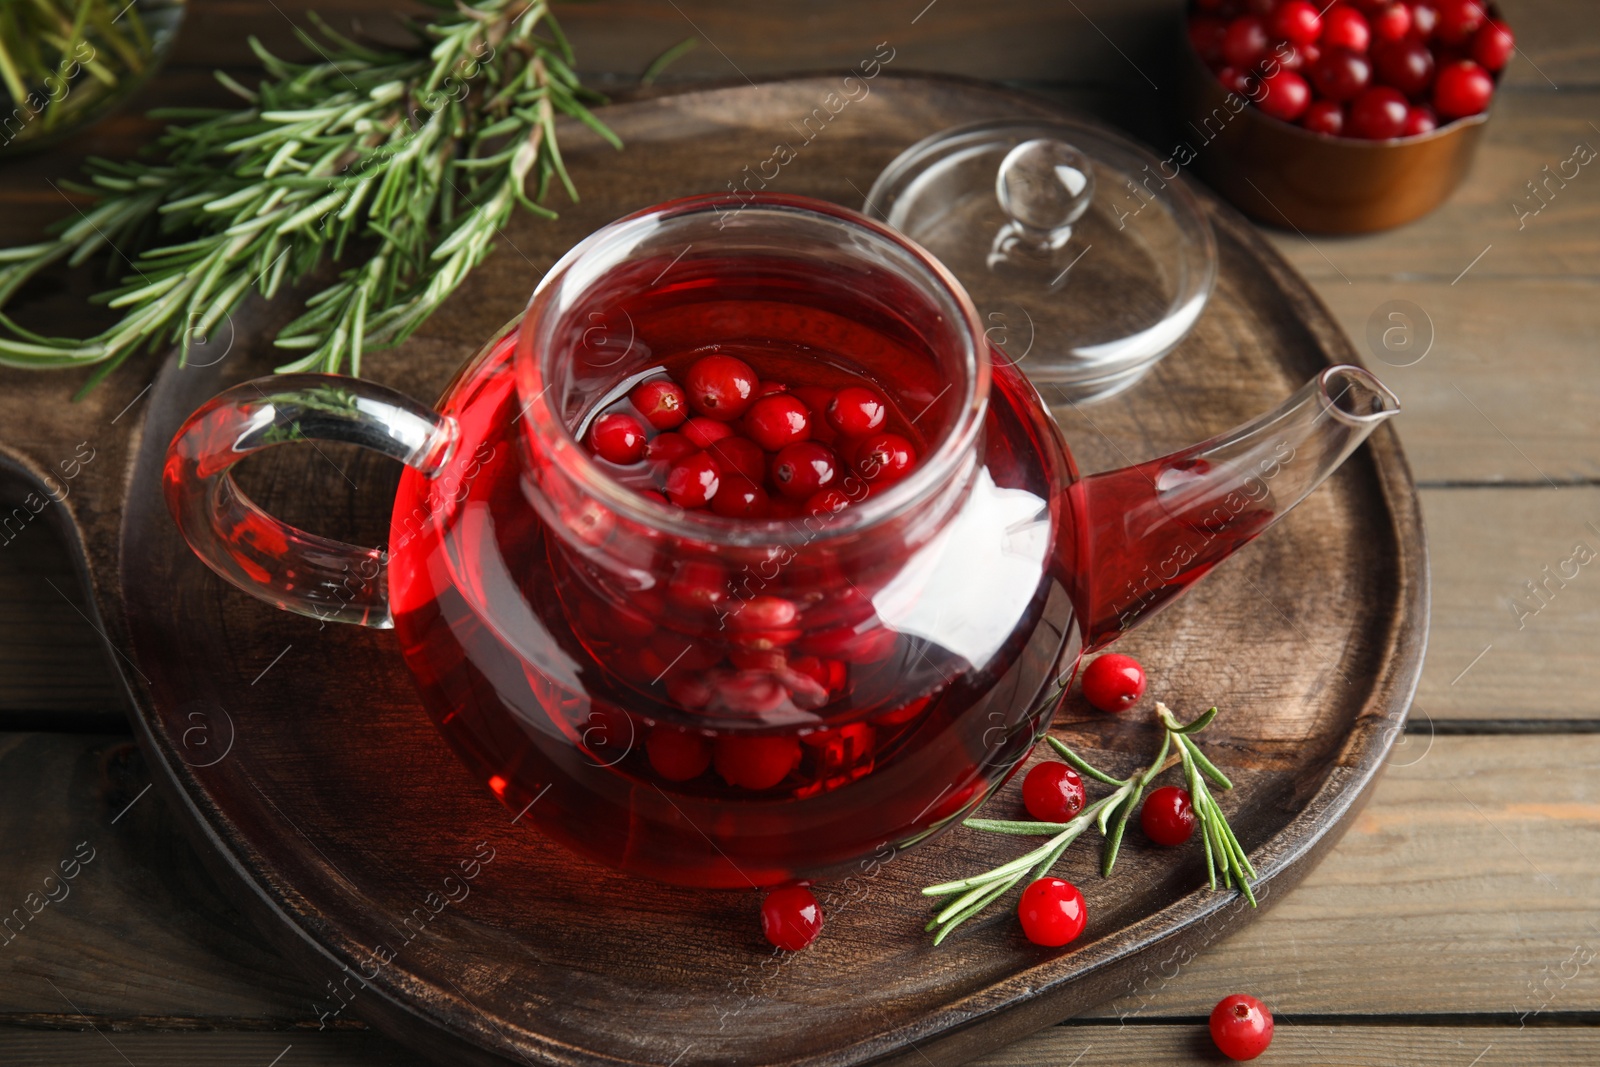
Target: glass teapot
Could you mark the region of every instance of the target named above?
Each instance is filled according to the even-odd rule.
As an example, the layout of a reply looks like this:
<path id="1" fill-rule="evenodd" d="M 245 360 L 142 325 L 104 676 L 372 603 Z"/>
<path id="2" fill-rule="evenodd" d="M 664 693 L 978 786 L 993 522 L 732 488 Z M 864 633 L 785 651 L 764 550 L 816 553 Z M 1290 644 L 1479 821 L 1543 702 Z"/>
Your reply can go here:
<path id="1" fill-rule="evenodd" d="M 246 592 L 305 616 L 394 629 L 428 713 L 473 774 L 520 817 L 584 855 L 626 872 L 693 886 L 749 887 L 829 874 L 913 844 L 971 811 L 1020 764 L 1047 725 L 1081 658 L 1150 616 L 1307 495 L 1398 405 L 1392 393 L 1359 367 L 1329 367 L 1271 413 L 1208 442 L 1134 467 L 1081 479 L 1058 429 L 1031 383 L 991 353 L 970 299 L 939 261 L 889 228 L 832 204 L 797 197 L 716 195 L 675 201 L 619 219 L 574 247 L 540 282 L 523 317 L 459 371 L 434 410 L 371 381 L 328 375 L 271 376 L 227 390 L 197 410 L 171 442 L 163 477 L 168 504 L 188 544 L 217 573 Z M 625 410 L 639 382 L 677 378 L 708 353 L 731 355 L 815 408 L 844 385 L 871 386 L 915 460 L 893 478 L 834 439 L 840 469 L 830 491 L 750 519 L 676 505 L 650 490 L 657 466 L 609 462 L 586 446 L 599 413 Z M 271 517 L 239 491 L 228 468 L 260 449 L 300 440 L 356 443 L 404 462 L 387 549 L 360 548 L 307 533 Z M 712 480 L 744 464 L 709 444 Z"/>

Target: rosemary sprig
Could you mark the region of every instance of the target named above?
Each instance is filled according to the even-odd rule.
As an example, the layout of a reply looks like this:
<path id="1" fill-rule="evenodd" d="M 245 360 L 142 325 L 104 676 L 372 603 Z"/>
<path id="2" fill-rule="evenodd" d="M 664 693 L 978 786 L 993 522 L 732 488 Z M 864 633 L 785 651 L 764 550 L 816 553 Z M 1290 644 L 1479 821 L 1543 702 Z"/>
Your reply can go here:
<path id="1" fill-rule="evenodd" d="M 578 199 L 556 143 L 555 116 L 572 115 L 621 147 L 585 104 L 601 99 L 579 86 L 570 49 L 544 0 L 426 0 L 439 11 L 431 22 L 412 26 L 420 45 L 413 53 L 375 50 L 347 39 L 313 18 L 318 35 L 296 31 L 323 61 L 300 65 L 279 59 L 251 40 L 266 77 L 252 90 L 219 72 L 218 80 L 246 104 L 237 109 L 171 109 L 151 114 L 171 121 L 150 159 L 89 162 L 89 185 L 70 187 L 96 199 L 47 242 L 0 251 L 0 309 L 31 276 L 61 260 L 76 268 L 98 252 L 114 251 L 132 267 L 122 286 L 98 297 L 122 314 L 104 333 L 82 340 L 40 336 L 0 314 L 0 363 L 31 368 L 101 365 L 86 390 L 135 351 L 177 342 L 183 354 L 234 311 L 252 290 L 268 297 L 309 277 L 325 260 L 360 259 L 305 301 L 305 313 L 280 331 L 277 345 L 306 353 L 278 370 L 360 373 L 364 351 L 398 344 L 419 327 L 491 251 L 496 237 L 517 207 L 546 217 L 554 214 L 539 204 L 553 179 Z"/>
<path id="2" fill-rule="evenodd" d="M 1012 835 L 1051 835 L 1050 840 L 1025 855 L 981 874 L 923 889 L 924 896 L 956 898 L 941 907 L 924 929 L 938 931 L 933 942 L 937 946 L 950 932 L 1023 881 L 1030 883 L 1047 875 L 1066 849 L 1093 824 L 1103 836 L 1102 874 L 1111 875 L 1127 825 L 1151 782 L 1166 770 L 1181 763 L 1206 850 L 1209 889 L 1217 889 L 1217 871 L 1220 866 L 1224 882 L 1238 888 L 1254 907 L 1258 904 L 1248 881 L 1258 876 L 1206 784 L 1208 779 L 1224 790 L 1233 785 L 1190 739 L 1213 721 L 1219 711 L 1215 706 L 1188 724 L 1180 724 L 1169 708 L 1157 701 L 1156 712 L 1164 730 L 1158 754 L 1144 771 L 1128 779 L 1119 779 L 1094 767 L 1054 736 L 1045 739 L 1058 755 L 1083 775 L 1115 788 L 1111 794 L 1093 802 L 1068 823 L 970 818 L 963 825 L 977 830 Z"/>

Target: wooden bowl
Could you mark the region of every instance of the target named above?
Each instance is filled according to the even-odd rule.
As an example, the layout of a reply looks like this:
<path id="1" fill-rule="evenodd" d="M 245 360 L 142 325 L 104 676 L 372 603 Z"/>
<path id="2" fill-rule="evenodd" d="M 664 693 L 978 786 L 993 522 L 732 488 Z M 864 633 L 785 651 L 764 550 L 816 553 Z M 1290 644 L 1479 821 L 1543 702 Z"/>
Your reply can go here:
<path id="1" fill-rule="evenodd" d="M 1227 102 L 1229 94 L 1192 48 L 1185 33 L 1179 45 L 1177 123 L 1194 154 L 1192 168 L 1209 185 L 1246 214 L 1262 223 L 1314 233 L 1351 234 L 1384 230 L 1410 222 L 1432 211 L 1454 191 L 1469 169 L 1489 113 L 1457 119 L 1428 134 L 1380 141 L 1322 135 L 1272 117 L 1251 104 L 1234 113 Z"/>

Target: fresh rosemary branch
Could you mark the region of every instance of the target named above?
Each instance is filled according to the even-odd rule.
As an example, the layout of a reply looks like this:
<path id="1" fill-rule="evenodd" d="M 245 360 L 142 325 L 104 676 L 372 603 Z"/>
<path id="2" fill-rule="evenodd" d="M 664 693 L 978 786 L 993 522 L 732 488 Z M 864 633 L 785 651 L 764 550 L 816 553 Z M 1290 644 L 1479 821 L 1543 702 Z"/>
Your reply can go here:
<path id="1" fill-rule="evenodd" d="M 238 109 L 171 109 L 151 114 L 171 121 L 152 158 L 124 162 L 90 161 L 88 185 L 71 187 L 96 199 L 47 242 L 0 251 L 0 309 L 32 275 L 60 260 L 77 267 L 99 252 L 114 252 L 131 266 L 121 287 L 98 296 L 122 316 L 98 336 L 79 340 L 40 336 L 0 313 L 0 364 L 37 368 L 101 365 L 86 390 L 137 350 L 177 342 L 184 356 L 253 291 L 268 297 L 309 277 L 325 261 L 358 260 L 306 300 L 304 313 L 278 333 L 277 346 L 306 353 L 278 370 L 360 373 L 364 351 L 398 344 L 420 326 L 491 251 L 496 237 L 518 207 L 546 217 L 554 214 L 539 204 L 553 179 L 578 198 L 556 142 L 555 117 L 572 115 L 621 147 L 585 105 L 600 98 L 580 87 L 568 45 L 544 0 L 425 0 L 439 11 L 430 22 L 412 26 L 421 44 L 414 53 L 375 50 L 343 37 L 313 17 L 319 36 L 296 32 L 323 60 L 306 65 L 282 61 L 251 40 L 266 75 L 254 90 L 219 72 L 218 80 L 246 104 Z"/>
<path id="2" fill-rule="evenodd" d="M 1254 907 L 1258 904 L 1248 881 L 1258 876 L 1206 784 L 1207 779 L 1226 790 L 1233 784 L 1201 752 L 1189 737 L 1205 728 L 1219 713 L 1215 706 L 1188 724 L 1181 724 L 1164 704 L 1157 702 L 1156 711 L 1164 730 L 1157 756 L 1144 771 L 1128 779 L 1119 779 L 1094 767 L 1054 736 L 1046 739 L 1055 752 L 1081 774 L 1115 788 L 1112 793 L 1092 803 L 1068 823 L 970 818 L 963 825 L 977 830 L 1014 835 L 1051 835 L 1048 841 L 1023 856 L 978 875 L 925 888 L 921 893 L 931 897 L 955 897 L 938 911 L 925 929 L 938 930 L 933 943 L 937 945 L 954 929 L 1026 879 L 1027 884 L 1046 876 L 1067 848 L 1093 824 L 1103 836 L 1102 874 L 1111 875 L 1127 825 L 1152 780 L 1168 769 L 1181 763 L 1205 845 L 1210 890 L 1217 889 L 1217 868 L 1221 868 L 1224 882 L 1238 888 Z"/>

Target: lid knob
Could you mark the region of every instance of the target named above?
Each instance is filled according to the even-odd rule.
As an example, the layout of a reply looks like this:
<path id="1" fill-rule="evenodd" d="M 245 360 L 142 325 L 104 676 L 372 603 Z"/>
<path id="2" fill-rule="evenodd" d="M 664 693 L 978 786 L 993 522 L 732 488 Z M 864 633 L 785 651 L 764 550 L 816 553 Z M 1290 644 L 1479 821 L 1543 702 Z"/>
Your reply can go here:
<path id="1" fill-rule="evenodd" d="M 999 166 L 996 181 L 996 196 L 1001 209 L 1017 226 L 1039 238 L 1047 238 L 1050 245 L 1058 247 L 1068 239 L 1071 227 L 1089 208 L 1096 190 L 1092 163 L 1082 152 L 1062 141 L 1049 138 L 1036 138 L 1018 144 L 1008 152 Z"/>

